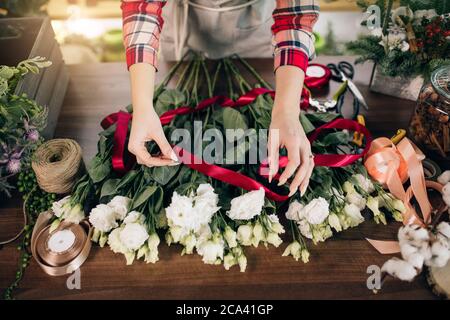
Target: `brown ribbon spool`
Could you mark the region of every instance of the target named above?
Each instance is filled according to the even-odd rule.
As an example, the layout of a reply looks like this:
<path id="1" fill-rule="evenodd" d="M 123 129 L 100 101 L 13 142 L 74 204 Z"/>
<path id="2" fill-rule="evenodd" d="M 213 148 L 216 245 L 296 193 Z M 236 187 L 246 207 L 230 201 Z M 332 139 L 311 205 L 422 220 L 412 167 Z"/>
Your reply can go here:
<path id="1" fill-rule="evenodd" d="M 31 240 L 31 249 L 33 256 L 38 264 L 48 275 L 55 276 L 60 276 L 71 273 L 80 267 L 84 263 L 88 256 L 91 248 L 91 240 L 93 229 L 86 220 L 76 224 L 65 222 L 61 222 L 57 229 L 50 233 L 50 226 L 48 223 L 53 215 L 51 211 L 41 212 L 34 227 Z M 49 247 L 49 243 L 56 232 L 60 232 L 65 231 L 73 234 L 74 240 L 70 246 L 60 252 L 54 252 Z"/>

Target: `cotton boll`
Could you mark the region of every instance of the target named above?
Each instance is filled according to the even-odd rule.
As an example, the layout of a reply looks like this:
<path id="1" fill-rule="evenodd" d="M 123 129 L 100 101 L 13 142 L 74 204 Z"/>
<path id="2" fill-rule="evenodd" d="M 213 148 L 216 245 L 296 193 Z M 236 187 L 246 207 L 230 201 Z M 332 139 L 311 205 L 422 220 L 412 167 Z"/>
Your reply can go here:
<path id="1" fill-rule="evenodd" d="M 447 238 L 450 239 L 450 224 L 446 222 L 442 222 L 437 226 L 436 230 L 441 234 Z"/>
<path id="2" fill-rule="evenodd" d="M 449 197 L 450 195 L 450 182 L 447 183 L 443 186 L 442 191 L 443 197 Z"/>
<path id="3" fill-rule="evenodd" d="M 443 200 L 446 205 L 450 207 L 450 195 L 447 195 L 443 194 Z M 450 210 L 449 211 L 450 213 Z"/>
<path id="4" fill-rule="evenodd" d="M 412 265 L 405 261 L 397 258 L 392 258 L 384 263 L 384 264 L 381 271 L 386 272 L 392 276 L 397 278 L 403 281 L 412 281 L 417 274 L 417 273 L 416 269 Z"/>
<path id="5" fill-rule="evenodd" d="M 410 255 L 418 253 L 419 249 L 417 247 L 413 246 L 408 243 L 401 243 L 400 246 L 400 248 L 403 259 L 407 260 Z"/>
<path id="6" fill-rule="evenodd" d="M 405 260 L 415 268 L 419 270 L 421 270 L 423 266 L 424 262 L 424 257 L 419 253 L 412 253 L 414 254 L 410 254 Z"/>
<path id="7" fill-rule="evenodd" d="M 450 170 L 445 170 L 437 179 L 437 180 L 440 184 L 444 185 L 450 182 Z"/>
<path id="8" fill-rule="evenodd" d="M 445 266 L 450 257 L 449 247 L 447 242 L 442 241 L 438 240 L 434 242 L 431 246 L 431 249 L 432 257 L 426 261 L 427 266 L 441 267 Z"/>

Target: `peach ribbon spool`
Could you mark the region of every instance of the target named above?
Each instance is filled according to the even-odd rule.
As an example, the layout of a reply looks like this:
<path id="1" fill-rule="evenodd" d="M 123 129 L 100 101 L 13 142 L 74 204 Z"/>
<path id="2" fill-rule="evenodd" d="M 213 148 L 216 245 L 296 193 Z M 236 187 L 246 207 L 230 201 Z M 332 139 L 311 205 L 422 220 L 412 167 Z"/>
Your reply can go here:
<path id="1" fill-rule="evenodd" d="M 427 194 L 427 188 L 432 188 L 442 193 L 442 185 L 432 181 L 426 181 L 421 161 L 425 158 L 423 154 L 409 139 L 403 138 L 396 146 L 389 138 L 378 138 L 373 141 L 370 149 L 366 156 L 364 164 L 370 176 L 375 180 L 382 184 L 386 188 L 396 197 L 404 202 L 406 210 L 403 216 L 403 223 L 408 224 L 413 223 L 425 226 L 431 222 L 432 207 Z M 398 243 L 391 241 L 380 241 L 367 239 L 378 251 L 385 254 L 399 252 L 399 248 Z M 413 195 L 416 199 L 422 212 L 422 217 L 419 216 L 411 202 Z M 410 182 L 410 187 L 405 191 L 403 185 L 409 178 Z M 443 212 L 447 208 L 442 208 L 438 212 Z"/>

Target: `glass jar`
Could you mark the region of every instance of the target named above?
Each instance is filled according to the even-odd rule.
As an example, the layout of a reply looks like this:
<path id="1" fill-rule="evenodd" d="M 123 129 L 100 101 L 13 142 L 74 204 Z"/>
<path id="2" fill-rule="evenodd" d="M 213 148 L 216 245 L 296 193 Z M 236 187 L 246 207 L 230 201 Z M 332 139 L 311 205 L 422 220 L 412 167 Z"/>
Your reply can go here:
<path id="1" fill-rule="evenodd" d="M 446 66 L 438 69 L 433 72 L 428 83 L 425 83 L 420 92 L 414 113 L 410 122 L 409 129 L 409 135 L 427 156 L 437 161 L 446 168 L 450 165 L 450 123 L 449 119 L 450 113 L 450 66 Z"/>

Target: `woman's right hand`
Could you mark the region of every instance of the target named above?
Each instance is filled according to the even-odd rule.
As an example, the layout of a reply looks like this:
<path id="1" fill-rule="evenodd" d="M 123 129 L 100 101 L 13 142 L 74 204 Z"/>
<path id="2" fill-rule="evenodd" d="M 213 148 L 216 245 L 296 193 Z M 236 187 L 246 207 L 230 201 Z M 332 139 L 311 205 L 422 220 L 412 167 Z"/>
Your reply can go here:
<path id="1" fill-rule="evenodd" d="M 145 112 L 137 111 L 133 113 L 132 125 L 128 145 L 128 150 L 137 157 L 137 163 L 145 165 L 149 167 L 158 166 L 175 165 L 179 164 L 178 160 L 175 153 L 166 138 L 159 118 L 153 108 L 149 108 Z M 154 141 L 159 147 L 161 151 L 161 155 L 155 156 L 150 155 L 146 147 L 146 142 L 150 141 Z"/>
<path id="2" fill-rule="evenodd" d="M 131 130 L 128 145 L 128 150 L 137 157 L 137 163 L 145 165 L 150 167 L 154 166 L 177 165 L 178 161 L 175 153 L 166 138 L 159 118 L 153 107 L 153 90 L 155 83 L 155 75 L 156 69 L 152 65 L 144 63 L 138 63 L 130 66 L 130 74 L 133 109 L 133 116 Z M 155 141 L 161 150 L 161 154 L 157 156 L 151 156 L 146 147 L 146 142 Z"/>

